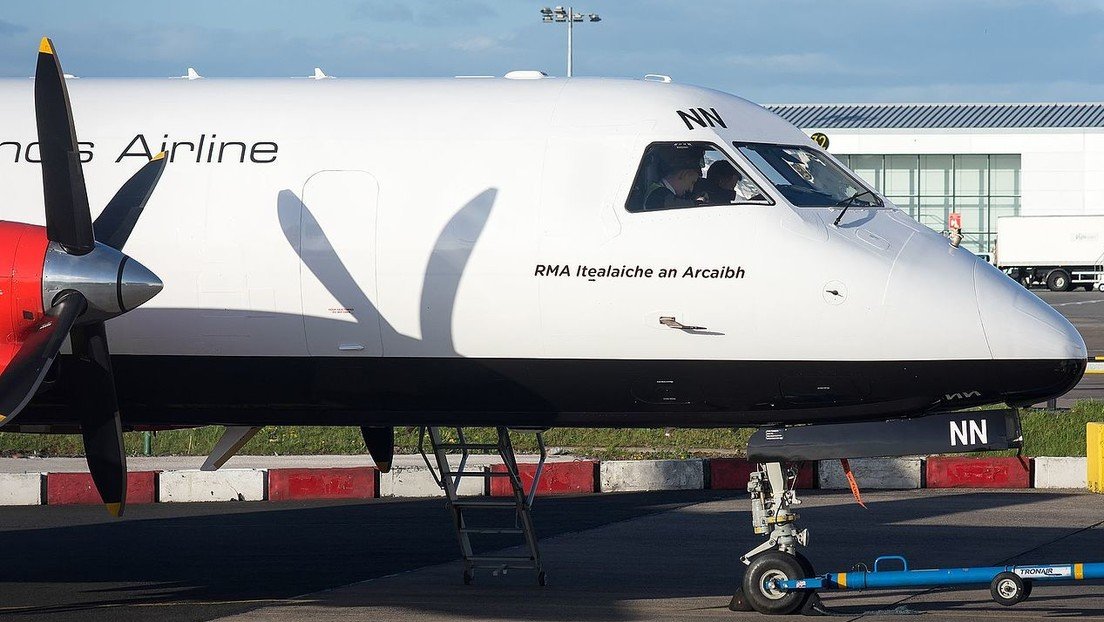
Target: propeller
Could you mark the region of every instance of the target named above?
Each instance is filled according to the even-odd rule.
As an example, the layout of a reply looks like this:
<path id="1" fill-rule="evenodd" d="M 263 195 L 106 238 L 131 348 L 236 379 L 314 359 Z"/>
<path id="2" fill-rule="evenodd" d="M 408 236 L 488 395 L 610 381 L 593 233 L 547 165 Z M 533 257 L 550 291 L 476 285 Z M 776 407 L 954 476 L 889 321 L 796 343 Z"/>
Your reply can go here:
<path id="1" fill-rule="evenodd" d="M 34 396 L 65 339 L 69 335 L 75 362 L 63 371 L 72 374 L 79 398 L 80 424 L 90 474 L 108 510 L 116 517 L 124 511 L 126 495 L 126 462 L 120 417 L 104 321 L 136 308 L 160 292 L 163 284 L 151 271 L 121 252 L 136 224 L 166 165 L 164 154 L 158 154 L 123 185 L 93 224 L 91 217 L 70 102 L 61 66 L 50 38 L 41 39 L 34 88 L 36 118 L 41 157 L 46 222 L 45 238 L 38 247 L 29 226 L 1 222 L 0 237 L 11 242 L 14 271 L 28 266 L 27 256 L 37 248 L 41 254 L 39 314 L 28 308 L 29 296 L 10 296 L 13 318 L 22 310 L 23 321 L 13 322 L 14 329 L 0 354 L 0 425 L 10 422 Z M 28 274 L 17 274 L 12 282 L 20 288 L 33 279 Z"/>
<path id="2" fill-rule="evenodd" d="M 388 473 L 392 465 L 394 454 L 395 436 L 393 427 L 381 427 L 361 426 L 361 431 L 367 450 L 381 473 Z"/>

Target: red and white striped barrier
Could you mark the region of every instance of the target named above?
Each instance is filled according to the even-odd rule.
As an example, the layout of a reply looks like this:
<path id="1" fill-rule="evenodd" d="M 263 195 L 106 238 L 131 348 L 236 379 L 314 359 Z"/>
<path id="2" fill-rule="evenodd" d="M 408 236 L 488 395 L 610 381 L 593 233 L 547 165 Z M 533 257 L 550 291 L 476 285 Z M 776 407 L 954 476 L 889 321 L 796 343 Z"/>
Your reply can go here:
<path id="1" fill-rule="evenodd" d="M 978 488 L 1021 489 L 1032 488 L 1032 459 L 1015 457 L 972 458 L 968 457 L 939 456 L 926 459 L 926 488 Z"/>
<path id="2" fill-rule="evenodd" d="M 102 501 L 89 473 L 65 472 L 63 473 L 50 473 L 46 475 L 46 505 L 101 504 Z M 157 501 L 157 494 L 156 472 L 148 471 L 137 471 L 127 473 L 127 505 L 153 503 Z"/>
<path id="3" fill-rule="evenodd" d="M 128 504 L 163 502 L 358 499 L 386 497 L 429 497 L 442 495 L 425 466 L 398 466 L 385 475 L 370 467 L 222 469 L 213 473 L 195 470 L 135 471 L 128 474 Z M 854 459 L 849 463 L 861 489 L 960 488 L 1015 489 L 1034 488 L 1086 489 L 1086 458 L 953 457 L 937 456 L 925 458 Z M 717 458 L 713 459 L 607 461 L 585 460 L 546 462 L 537 495 L 574 494 L 625 491 L 710 489 L 744 491 L 755 465 L 743 459 Z M 0 473 L 0 505 L 21 505 L 101 503 L 88 474 L 79 472 L 23 473 Z M 802 464 L 797 481 L 797 488 L 845 489 L 849 487 L 837 460 Z M 506 478 L 488 478 L 491 484 L 484 489 L 484 477 L 464 477 L 460 493 L 467 495 L 507 496 L 512 493 Z M 522 462 L 519 466 L 522 483 L 529 488 L 537 465 Z M 468 468 L 504 471 L 503 465 L 483 463 Z M 35 461 L 35 466 L 42 467 L 44 461 Z"/>
<path id="4" fill-rule="evenodd" d="M 537 489 L 537 496 L 563 494 L 583 494 L 596 492 L 596 472 L 599 463 L 593 459 L 567 462 L 550 462 L 545 464 Z M 502 477 L 490 478 L 490 496 L 512 496 L 513 490 L 508 478 Z M 527 491 L 531 488 L 537 465 L 530 463 L 521 463 L 518 470 L 523 488 Z M 506 472 L 505 465 L 495 464 L 490 467 L 495 472 Z"/>
<path id="5" fill-rule="evenodd" d="M 315 469 L 306 468 L 284 469 L 269 469 L 268 474 L 268 501 L 300 500 L 347 499 L 368 499 L 377 497 L 377 469 L 369 467 L 337 468 Z"/>

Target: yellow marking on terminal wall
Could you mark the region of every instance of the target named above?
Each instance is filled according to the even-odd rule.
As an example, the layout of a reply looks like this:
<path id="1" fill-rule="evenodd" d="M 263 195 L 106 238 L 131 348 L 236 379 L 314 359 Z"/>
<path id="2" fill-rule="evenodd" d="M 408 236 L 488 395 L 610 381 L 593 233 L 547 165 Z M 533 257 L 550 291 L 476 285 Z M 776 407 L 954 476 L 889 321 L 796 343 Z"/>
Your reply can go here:
<path id="1" fill-rule="evenodd" d="M 1085 371 L 1085 374 L 1104 374 L 1104 370 L 1093 369 L 1089 369 Z"/>
<path id="2" fill-rule="evenodd" d="M 1089 490 L 1098 493 L 1104 493 L 1104 423 L 1098 422 L 1088 422 L 1087 427 L 1087 445 L 1086 449 L 1087 461 L 1087 478 Z"/>
<path id="3" fill-rule="evenodd" d="M 837 573 L 837 584 L 842 588 L 847 588 L 847 582 L 846 573 Z"/>
<path id="4" fill-rule="evenodd" d="M 48 37 L 42 37 L 39 50 L 40 53 L 51 54 L 51 55 L 55 53 L 53 48 L 52 43 Z"/>
<path id="5" fill-rule="evenodd" d="M 1095 356 L 1094 355 L 1093 360 L 1098 361 L 1104 361 L 1104 356 Z"/>
<path id="6" fill-rule="evenodd" d="M 1084 577 L 1084 571 L 1082 563 L 1074 563 L 1074 578 L 1077 580 L 1082 580 Z"/>

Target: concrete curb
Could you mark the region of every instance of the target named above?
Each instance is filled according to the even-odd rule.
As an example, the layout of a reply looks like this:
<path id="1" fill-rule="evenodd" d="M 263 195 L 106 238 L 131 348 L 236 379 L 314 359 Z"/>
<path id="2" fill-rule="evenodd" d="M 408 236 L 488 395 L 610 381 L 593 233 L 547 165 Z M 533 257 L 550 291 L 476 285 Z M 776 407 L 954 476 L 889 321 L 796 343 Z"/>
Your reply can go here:
<path id="1" fill-rule="evenodd" d="M 128 474 L 128 503 L 334 499 L 369 499 L 381 497 L 418 498 L 444 496 L 425 465 L 403 465 L 383 474 L 368 466 L 317 468 L 225 468 L 211 473 L 192 469 L 135 471 Z M 852 459 L 850 465 L 861 490 L 962 487 L 977 488 L 1050 488 L 1085 489 L 1092 479 L 1088 477 L 1090 459 L 1074 457 L 1051 457 L 1025 458 L 1027 466 L 1016 457 L 983 458 L 936 456 L 928 457 Z M 719 458 L 711 459 L 598 461 L 594 460 L 552 461 L 546 463 L 538 495 L 661 490 L 744 490 L 755 465 L 743 459 Z M 88 473 L 62 472 L 0 473 L 0 505 L 52 505 L 100 502 Z M 849 489 L 838 460 L 803 464 L 797 483 L 797 488 Z M 511 492 L 507 479 L 471 476 L 461 480 L 461 496 L 508 496 Z M 484 456 L 474 456 L 466 469 L 472 471 L 505 470 Z M 523 485 L 530 486 L 536 465 L 528 462 L 519 464 Z"/>
<path id="2" fill-rule="evenodd" d="M 1050 489 L 1055 488 L 1086 489 L 1088 485 L 1087 470 L 1087 457 L 1038 457 L 1034 459 L 1035 465 L 1033 487 Z"/>
<path id="3" fill-rule="evenodd" d="M 15 505 L 40 505 L 43 501 L 43 482 L 45 477 L 45 473 L 6 473 L 0 475 L 0 506 Z"/>
<path id="4" fill-rule="evenodd" d="M 704 489 L 704 459 L 691 459 L 689 460 L 637 460 L 600 462 L 600 492 L 664 490 L 685 490 Z"/>
<path id="5" fill-rule="evenodd" d="M 258 469 L 224 469 L 215 471 L 184 470 L 162 472 L 159 477 L 159 502 L 261 501 L 266 499 L 266 471 Z"/>
<path id="6" fill-rule="evenodd" d="M 860 489 L 917 489 L 922 487 L 923 460 L 919 458 L 862 458 L 849 460 L 849 465 Z M 818 484 L 820 489 L 850 489 L 839 460 L 825 460 L 818 464 Z"/>
<path id="7" fill-rule="evenodd" d="M 393 467 L 389 473 L 380 474 L 379 496 L 386 497 L 418 498 L 423 497 L 444 497 L 444 492 L 436 483 L 428 468 L 424 466 L 414 466 L 412 467 Z M 461 496 L 479 496 L 484 494 L 484 477 L 461 477 L 458 493 Z M 465 466 L 465 470 L 483 470 L 483 466 Z M 450 467 L 454 470 L 458 466 L 454 464 Z"/>

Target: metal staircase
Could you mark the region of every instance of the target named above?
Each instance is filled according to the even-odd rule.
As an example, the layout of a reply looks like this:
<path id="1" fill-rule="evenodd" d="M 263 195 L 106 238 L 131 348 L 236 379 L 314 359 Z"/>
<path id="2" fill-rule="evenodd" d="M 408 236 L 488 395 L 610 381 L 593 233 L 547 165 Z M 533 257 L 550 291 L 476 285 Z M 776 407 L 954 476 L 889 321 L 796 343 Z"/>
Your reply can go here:
<path id="1" fill-rule="evenodd" d="M 456 440 L 445 439 L 440 427 L 421 427 L 419 435 L 419 450 L 435 481 L 445 492 L 447 506 L 452 514 L 464 562 L 464 584 L 472 584 L 475 569 L 491 569 L 494 575 L 505 574 L 512 569 L 534 570 L 539 585 L 545 585 L 545 577 L 532 518 L 532 506 L 546 458 L 546 451 L 541 431 L 535 432 L 540 455 L 531 487 L 526 491 L 522 483 L 516 458 L 507 427 L 497 427 L 497 443 L 468 443 L 463 428 L 452 428 Z M 528 554 L 517 556 L 485 555 L 474 551 L 471 535 L 520 534 Z M 504 471 L 468 467 L 471 451 L 497 453 L 505 467 Z M 485 497 L 461 497 L 459 493 L 461 481 L 465 478 L 481 478 Z M 513 497 L 490 498 L 493 478 L 508 478 Z M 512 516 L 513 522 L 507 525 L 496 524 L 490 521 Z M 454 459 L 459 451 L 459 459 L 454 469 L 449 460 L 451 451 Z M 429 453 L 433 453 L 434 461 L 430 460 Z"/>

